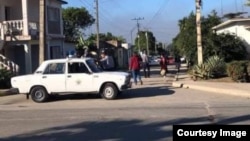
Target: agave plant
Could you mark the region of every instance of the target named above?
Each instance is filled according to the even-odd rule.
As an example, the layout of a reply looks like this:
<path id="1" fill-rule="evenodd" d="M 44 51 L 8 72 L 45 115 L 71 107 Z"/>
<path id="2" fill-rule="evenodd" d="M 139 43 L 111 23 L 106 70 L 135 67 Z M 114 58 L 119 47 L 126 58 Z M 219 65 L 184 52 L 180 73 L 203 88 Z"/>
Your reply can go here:
<path id="1" fill-rule="evenodd" d="M 226 69 L 226 64 L 223 59 L 217 56 L 213 56 L 209 58 L 208 58 L 206 62 L 206 63 L 209 67 L 213 78 L 215 75 L 217 76 L 218 75 L 224 74 Z"/>
<path id="2" fill-rule="evenodd" d="M 209 58 L 208 58 L 205 63 L 201 64 L 195 65 L 193 69 L 193 75 L 194 77 L 198 77 L 202 79 L 206 79 L 214 77 L 214 76 L 225 72 L 225 69 L 226 65 L 223 59 L 222 59 L 217 56 L 213 56 Z"/>
<path id="3" fill-rule="evenodd" d="M 210 77 L 211 73 L 210 74 L 210 69 L 208 65 L 204 63 L 200 64 L 198 64 L 194 66 L 193 71 L 193 75 L 196 77 L 198 77 L 202 79 L 206 79 Z"/>

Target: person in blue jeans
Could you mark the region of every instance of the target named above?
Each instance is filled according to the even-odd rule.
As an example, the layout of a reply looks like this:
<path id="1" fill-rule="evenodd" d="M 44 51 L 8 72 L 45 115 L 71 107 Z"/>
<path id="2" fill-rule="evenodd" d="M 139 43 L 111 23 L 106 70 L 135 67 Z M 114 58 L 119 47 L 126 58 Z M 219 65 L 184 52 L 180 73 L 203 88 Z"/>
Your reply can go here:
<path id="1" fill-rule="evenodd" d="M 133 79 L 136 86 L 137 84 L 137 78 L 140 82 L 142 86 L 143 83 L 141 79 L 140 70 L 140 66 L 141 60 L 137 53 L 135 51 L 130 59 L 129 68 L 129 69 L 132 73 Z"/>
<path id="2" fill-rule="evenodd" d="M 147 50 L 143 50 L 143 52 L 141 56 L 142 58 L 142 64 L 144 75 L 145 78 L 149 78 L 150 76 L 150 67 L 148 57 L 146 51 Z"/>

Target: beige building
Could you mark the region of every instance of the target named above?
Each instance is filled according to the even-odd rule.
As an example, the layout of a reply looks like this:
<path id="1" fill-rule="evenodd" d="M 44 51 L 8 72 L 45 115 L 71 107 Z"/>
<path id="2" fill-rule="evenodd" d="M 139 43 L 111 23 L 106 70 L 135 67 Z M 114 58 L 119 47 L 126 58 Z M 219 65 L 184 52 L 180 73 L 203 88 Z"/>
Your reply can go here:
<path id="1" fill-rule="evenodd" d="M 39 0 L 0 0 L 0 67 L 3 68 L 4 67 L 9 69 L 18 68 L 19 74 L 26 74 L 31 73 L 38 67 L 39 63 L 39 4 Z M 46 0 L 46 46 L 44 47 L 45 53 L 45 59 L 50 59 L 59 58 L 63 57 L 64 39 L 63 31 L 62 12 L 62 4 L 67 4 L 67 2 L 62 0 Z"/>

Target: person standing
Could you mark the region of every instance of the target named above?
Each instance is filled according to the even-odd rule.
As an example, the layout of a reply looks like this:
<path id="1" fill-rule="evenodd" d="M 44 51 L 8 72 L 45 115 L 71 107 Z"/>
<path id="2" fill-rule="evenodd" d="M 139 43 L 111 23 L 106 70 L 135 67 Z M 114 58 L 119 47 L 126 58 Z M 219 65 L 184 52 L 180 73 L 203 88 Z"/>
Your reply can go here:
<path id="1" fill-rule="evenodd" d="M 148 57 L 147 53 L 146 55 L 146 50 L 143 50 L 142 57 L 142 63 L 144 75 L 145 78 L 150 77 L 150 67 Z"/>
<path id="2" fill-rule="evenodd" d="M 115 67 L 114 66 L 114 62 L 113 57 L 108 55 L 104 52 L 102 52 L 101 55 L 101 60 L 100 61 L 102 65 L 102 68 L 107 71 L 113 71 Z"/>
<path id="3" fill-rule="evenodd" d="M 175 63 L 177 71 L 178 72 L 179 72 L 181 64 L 180 56 L 178 55 L 176 55 L 175 58 Z"/>
<path id="4" fill-rule="evenodd" d="M 132 73 L 133 79 L 136 86 L 137 84 L 137 79 L 140 81 L 141 85 L 143 84 L 142 79 L 141 81 L 140 70 L 140 60 L 139 55 L 135 52 L 134 52 L 130 59 L 129 64 L 129 69 Z"/>
<path id="5" fill-rule="evenodd" d="M 168 71 L 167 66 L 167 60 L 164 54 L 161 54 L 160 61 L 160 68 L 161 66 L 160 74 L 164 77 L 166 77 L 167 71 Z"/>

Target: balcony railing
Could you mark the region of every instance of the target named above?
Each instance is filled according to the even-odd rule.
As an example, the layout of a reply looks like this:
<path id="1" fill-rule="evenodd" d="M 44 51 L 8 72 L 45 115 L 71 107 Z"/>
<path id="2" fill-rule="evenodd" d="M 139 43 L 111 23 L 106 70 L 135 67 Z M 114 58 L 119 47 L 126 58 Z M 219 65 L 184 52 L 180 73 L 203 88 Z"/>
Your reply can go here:
<path id="1" fill-rule="evenodd" d="M 23 32 L 24 27 L 25 25 L 23 24 L 23 20 L 12 20 L 10 21 L 3 21 L 0 25 L 1 27 L 2 25 L 2 29 L 0 26 L 1 34 L 0 38 L 1 37 L 5 35 L 8 36 L 10 36 L 20 35 L 20 36 L 24 35 Z M 29 35 L 32 36 L 36 36 L 38 33 L 38 28 L 39 30 L 38 23 L 39 22 L 28 22 Z"/>

